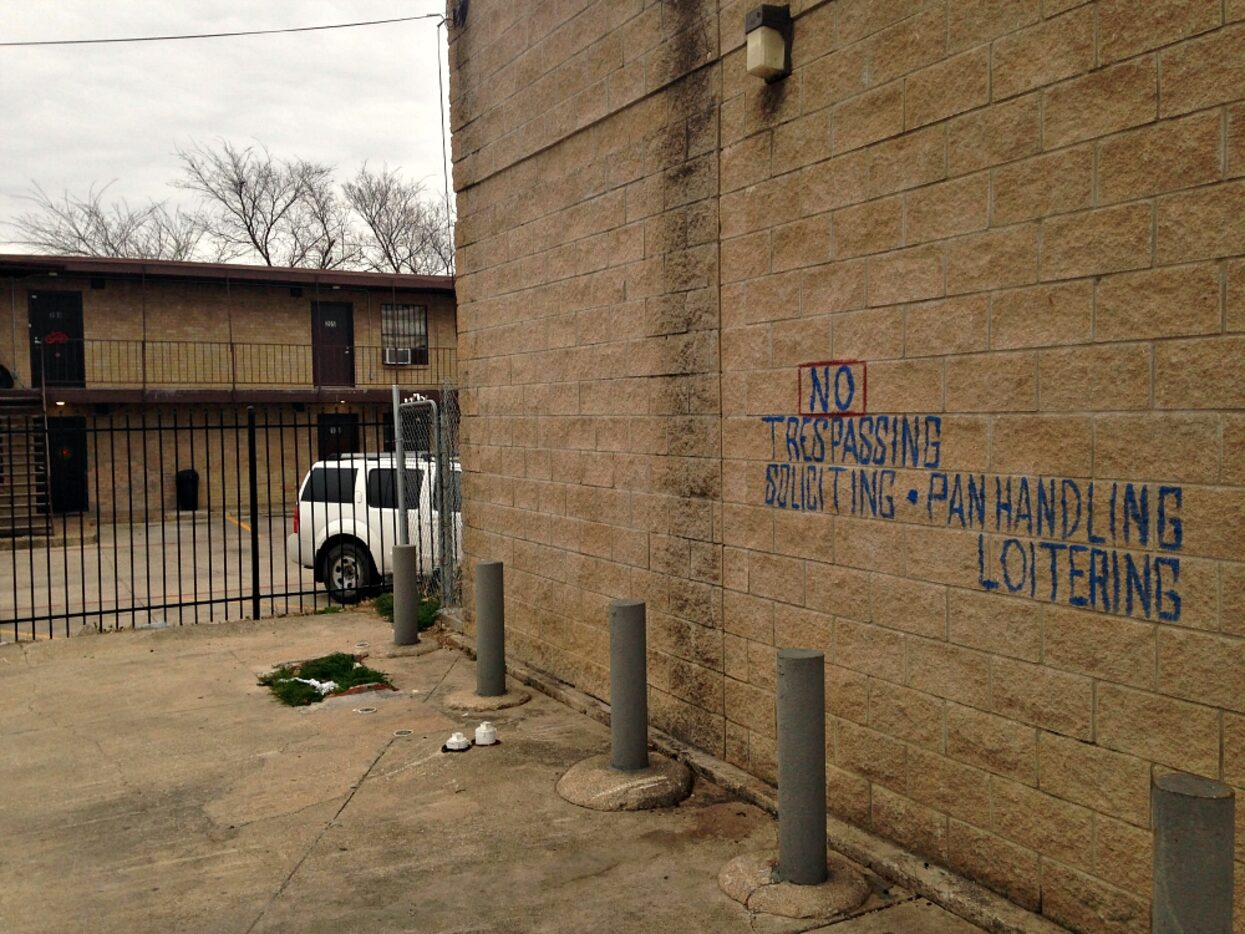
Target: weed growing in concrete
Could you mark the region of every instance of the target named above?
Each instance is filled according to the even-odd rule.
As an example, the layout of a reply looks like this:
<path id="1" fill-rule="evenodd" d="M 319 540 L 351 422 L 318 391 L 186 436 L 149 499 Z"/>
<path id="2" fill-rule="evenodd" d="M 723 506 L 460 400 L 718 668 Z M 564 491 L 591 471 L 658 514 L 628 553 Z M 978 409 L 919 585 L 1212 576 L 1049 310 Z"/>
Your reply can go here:
<path id="1" fill-rule="evenodd" d="M 289 706 L 305 706 L 322 701 L 325 697 L 344 693 L 352 688 L 367 684 L 381 684 L 389 687 L 393 686 L 386 674 L 361 664 L 354 656 L 346 653 L 334 653 L 297 664 L 281 666 L 259 678 L 258 683 L 269 688 L 278 700 Z M 316 686 L 294 678 L 299 678 L 321 682 L 334 681 L 335 687 L 327 694 L 322 694 Z"/>
<path id="2" fill-rule="evenodd" d="M 430 628 L 435 624 L 437 615 L 440 608 L 440 600 L 434 595 L 428 595 L 421 598 L 418 610 L 418 629 L 422 631 Z M 394 618 L 393 593 L 384 593 L 377 597 L 373 605 L 379 615 L 383 618 L 392 623 Z"/>
<path id="3" fill-rule="evenodd" d="M 393 593 L 381 593 L 375 600 L 373 605 L 378 614 L 392 624 L 394 617 Z"/>

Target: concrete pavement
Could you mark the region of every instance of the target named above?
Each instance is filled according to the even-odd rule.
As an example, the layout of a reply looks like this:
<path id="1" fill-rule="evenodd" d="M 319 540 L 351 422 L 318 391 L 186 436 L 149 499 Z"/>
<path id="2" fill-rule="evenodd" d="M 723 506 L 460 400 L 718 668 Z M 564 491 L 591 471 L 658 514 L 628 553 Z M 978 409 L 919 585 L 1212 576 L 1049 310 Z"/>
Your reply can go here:
<path id="1" fill-rule="evenodd" d="M 419 657 L 384 658 L 391 629 L 368 611 L 342 614 L 109 634 L 0 648 L 0 929 L 7 931 L 554 931 L 797 931 L 822 927 L 752 915 L 717 889 L 717 871 L 739 852 L 774 847 L 775 825 L 765 813 L 699 778 L 692 797 L 677 807 L 631 814 L 585 811 L 558 798 L 553 783 L 571 764 L 608 746 L 607 728 L 539 693 L 521 707 L 492 714 L 502 743 L 457 755 L 439 752 L 447 733 L 476 725 L 440 702 L 449 692 L 474 686 L 473 663 L 459 652 L 445 648 Z M 309 709 L 281 708 L 254 679 L 273 663 L 355 648 L 361 642 L 401 691 L 336 699 Z M 961 934 L 979 930 L 870 873 L 873 892 L 863 915 L 831 926 L 832 934 L 902 931 Z"/>

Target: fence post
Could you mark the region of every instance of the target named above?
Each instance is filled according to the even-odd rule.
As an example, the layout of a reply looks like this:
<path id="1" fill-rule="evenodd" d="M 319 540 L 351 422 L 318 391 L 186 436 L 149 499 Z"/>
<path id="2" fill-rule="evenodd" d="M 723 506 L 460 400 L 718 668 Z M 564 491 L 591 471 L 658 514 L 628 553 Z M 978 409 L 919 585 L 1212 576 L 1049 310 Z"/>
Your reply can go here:
<path id="1" fill-rule="evenodd" d="M 260 569 L 259 546 L 258 497 L 256 439 L 256 421 L 254 405 L 247 405 L 247 423 L 249 470 L 249 490 L 250 502 L 249 519 L 250 533 L 252 605 L 253 619 L 260 619 Z"/>
<path id="2" fill-rule="evenodd" d="M 435 476 L 430 498 L 432 509 L 436 515 L 435 526 L 438 571 L 440 578 L 440 598 L 443 606 L 447 603 L 447 554 L 446 545 L 444 500 L 445 464 L 441 455 L 439 407 L 436 401 L 429 398 L 421 398 L 421 402 L 427 405 L 430 411 L 430 457 L 435 466 Z"/>
<path id="3" fill-rule="evenodd" d="M 788 648 L 779 651 L 777 665 L 778 689 L 778 775 L 779 847 L 778 874 L 782 880 L 802 885 L 818 885 L 828 879 L 826 850 L 824 654 L 816 650 Z"/>
<path id="4" fill-rule="evenodd" d="M 391 386 L 394 432 L 394 480 L 395 484 L 398 528 L 395 542 L 392 549 L 394 615 L 394 644 L 400 646 L 420 644 L 418 614 L 420 598 L 418 546 L 410 543 L 409 518 L 406 499 L 406 451 L 399 385 L 395 382 Z"/>
<path id="5" fill-rule="evenodd" d="M 396 382 L 391 385 L 394 430 L 394 449 L 396 498 L 398 527 L 395 543 L 401 545 L 409 545 L 409 522 L 406 510 L 405 497 L 405 457 L 399 388 Z"/>
<path id="6" fill-rule="evenodd" d="M 459 525 L 461 514 L 461 475 L 454 470 L 457 454 L 455 416 L 457 401 L 448 385 L 442 384 L 440 392 L 438 439 L 441 451 L 442 475 L 443 540 L 442 601 L 443 606 L 453 606 L 461 600 L 459 585 L 460 538 Z"/>
<path id="7" fill-rule="evenodd" d="M 1184 773 L 1168 773 L 1155 779 L 1152 786 L 1153 866 L 1152 931 L 1156 934 L 1179 934 L 1196 931 L 1200 934 L 1228 934 L 1232 931 L 1234 835 L 1234 792 L 1227 784 Z"/>

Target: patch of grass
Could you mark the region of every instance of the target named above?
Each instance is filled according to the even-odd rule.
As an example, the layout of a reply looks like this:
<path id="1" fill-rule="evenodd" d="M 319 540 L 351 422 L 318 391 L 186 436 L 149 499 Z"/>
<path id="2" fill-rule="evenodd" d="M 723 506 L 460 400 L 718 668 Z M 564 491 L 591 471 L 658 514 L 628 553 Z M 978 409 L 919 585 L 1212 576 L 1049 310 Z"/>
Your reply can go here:
<path id="1" fill-rule="evenodd" d="M 392 624 L 394 617 L 393 595 L 390 591 L 378 596 L 374 602 L 374 607 L 379 615 Z"/>
<path id="2" fill-rule="evenodd" d="M 279 667 L 259 678 L 258 683 L 269 688 L 278 700 L 289 706 L 305 706 L 322 701 L 324 697 L 339 694 L 359 685 L 377 683 L 393 687 L 386 674 L 361 664 L 354 656 L 346 653 L 334 653 L 298 664 Z M 296 677 L 335 682 L 336 688 L 327 695 L 321 695 L 318 689 L 309 684 L 292 680 Z"/>
<path id="3" fill-rule="evenodd" d="M 330 615 L 343 612 L 343 608 L 341 606 L 331 604 L 315 611 L 315 615 Z"/>
<path id="4" fill-rule="evenodd" d="M 322 701 L 323 697 L 314 686 L 291 680 L 279 680 L 269 685 L 271 692 L 282 703 L 288 706 L 308 706 Z"/>
<path id="5" fill-rule="evenodd" d="M 434 596 L 427 596 L 421 599 L 418 609 L 418 629 L 421 631 L 428 629 L 435 624 L 440 606 L 440 599 Z"/>
<path id="6" fill-rule="evenodd" d="M 421 598 L 417 612 L 418 618 L 418 630 L 423 631 L 433 626 L 436 622 L 437 614 L 440 608 L 440 599 L 434 595 L 427 595 Z M 393 593 L 384 593 L 377 597 L 373 605 L 379 615 L 391 624 L 394 619 Z"/>

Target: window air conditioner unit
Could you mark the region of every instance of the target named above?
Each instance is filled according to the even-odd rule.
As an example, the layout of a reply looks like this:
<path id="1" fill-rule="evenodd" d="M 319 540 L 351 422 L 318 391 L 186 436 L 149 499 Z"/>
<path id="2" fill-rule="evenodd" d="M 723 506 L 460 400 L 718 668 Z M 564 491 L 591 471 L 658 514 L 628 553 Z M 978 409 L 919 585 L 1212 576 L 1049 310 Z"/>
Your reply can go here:
<path id="1" fill-rule="evenodd" d="M 409 365 L 411 362 L 411 348 L 389 347 L 384 347 L 384 363 L 388 365 Z"/>

